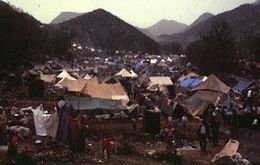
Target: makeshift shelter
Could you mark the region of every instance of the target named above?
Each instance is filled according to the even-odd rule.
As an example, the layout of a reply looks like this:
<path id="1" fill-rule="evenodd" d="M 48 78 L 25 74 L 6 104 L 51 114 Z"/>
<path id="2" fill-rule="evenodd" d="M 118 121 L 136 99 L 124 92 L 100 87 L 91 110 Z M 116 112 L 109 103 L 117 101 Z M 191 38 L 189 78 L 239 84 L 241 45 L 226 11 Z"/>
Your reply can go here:
<path id="1" fill-rule="evenodd" d="M 216 106 L 218 104 L 224 101 L 224 99 L 228 96 L 225 94 L 220 92 L 204 91 L 200 91 L 196 92 L 193 96 L 195 96 L 199 98 L 204 101 L 206 101 L 210 103 L 211 103 Z"/>
<path id="2" fill-rule="evenodd" d="M 198 78 L 199 76 L 199 75 L 193 72 L 191 72 L 186 75 L 181 76 L 177 81 L 180 82 L 188 78 Z"/>
<path id="3" fill-rule="evenodd" d="M 59 86 L 65 88 L 70 92 L 81 92 L 87 83 L 87 80 L 81 79 L 83 80 L 71 80 L 67 78 L 63 78 L 62 80 L 58 82 L 55 86 Z"/>
<path id="4" fill-rule="evenodd" d="M 149 77 L 150 82 L 150 86 L 155 85 L 164 86 L 173 85 L 173 83 L 170 77 Z"/>
<path id="5" fill-rule="evenodd" d="M 56 75 L 54 74 L 48 74 L 46 75 L 41 72 L 40 73 L 40 79 L 45 82 L 48 83 L 54 83 L 56 80 Z"/>
<path id="6" fill-rule="evenodd" d="M 132 74 L 129 72 L 124 68 L 119 72 L 114 75 L 117 76 L 128 77 L 132 77 Z"/>
<path id="7" fill-rule="evenodd" d="M 213 74 L 209 76 L 207 80 L 202 83 L 197 87 L 192 90 L 193 91 L 206 90 L 220 92 L 227 94 L 229 92 L 230 88 L 231 87 L 229 87 L 220 80 L 214 75 Z"/>
<path id="8" fill-rule="evenodd" d="M 86 74 L 83 79 L 89 80 L 93 78 L 88 74 Z"/>
<path id="9" fill-rule="evenodd" d="M 195 117 L 196 116 L 203 115 L 203 114 L 206 110 L 209 103 L 210 102 L 204 101 L 199 97 L 196 95 L 194 95 L 188 99 L 183 103 L 181 105 L 187 112 L 188 113 L 193 116 Z"/>
<path id="10" fill-rule="evenodd" d="M 134 78 L 138 77 L 138 76 L 131 68 L 130 72 L 132 77 Z"/>
<path id="11" fill-rule="evenodd" d="M 76 80 L 76 78 L 72 77 L 65 69 L 56 77 L 61 79 L 66 78 L 70 80 Z"/>
<path id="12" fill-rule="evenodd" d="M 231 139 L 226 143 L 226 144 L 224 148 L 217 154 L 215 155 L 211 161 L 214 162 L 215 162 L 220 159 L 224 157 L 231 157 L 235 155 L 236 154 L 239 147 L 239 142 L 235 140 Z"/>
<path id="13" fill-rule="evenodd" d="M 119 78 L 114 76 L 113 77 L 109 76 L 111 77 L 106 77 L 101 81 L 104 83 L 110 84 L 114 84 L 119 82 Z M 99 78 L 100 78 L 100 77 L 99 76 Z"/>
<path id="14" fill-rule="evenodd" d="M 193 89 L 193 88 L 198 86 L 198 85 L 202 83 L 202 80 L 193 78 L 187 78 L 185 79 L 180 82 L 180 86 L 184 88 L 186 88 Z"/>
<path id="15" fill-rule="evenodd" d="M 123 85 L 122 87 L 121 83 L 112 84 L 108 84 L 104 83 L 100 84 L 88 83 L 81 92 L 84 95 L 91 96 L 89 97 L 95 98 L 99 98 L 115 100 L 122 100 L 129 101 L 129 98 L 126 91 L 125 92 Z"/>
<path id="16" fill-rule="evenodd" d="M 252 81 L 246 80 L 241 80 L 237 83 L 238 84 L 234 86 L 233 89 L 235 91 L 241 93 L 250 87 L 253 83 Z"/>
<path id="17" fill-rule="evenodd" d="M 120 101 L 116 100 L 111 100 L 99 98 L 89 98 L 83 97 L 69 96 L 71 97 L 66 97 L 67 102 L 73 106 L 75 108 L 73 109 L 79 110 L 81 114 L 84 114 L 88 116 L 88 118 L 93 118 L 97 115 L 108 114 L 112 114 L 118 111 L 119 110 L 123 110 L 124 108 Z"/>

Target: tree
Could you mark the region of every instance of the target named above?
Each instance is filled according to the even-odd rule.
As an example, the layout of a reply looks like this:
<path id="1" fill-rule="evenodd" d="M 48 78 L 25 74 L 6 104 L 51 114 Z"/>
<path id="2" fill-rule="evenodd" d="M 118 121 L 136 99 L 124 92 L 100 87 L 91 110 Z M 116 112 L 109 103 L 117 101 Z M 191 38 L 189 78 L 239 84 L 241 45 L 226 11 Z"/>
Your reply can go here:
<path id="1" fill-rule="evenodd" d="M 246 38 L 241 41 L 239 47 L 241 52 L 243 56 L 243 58 L 244 58 L 250 61 L 255 61 L 259 62 L 260 60 L 260 34 L 255 34 L 257 35 L 252 35 Z"/>
<path id="2" fill-rule="evenodd" d="M 181 54 L 182 52 L 182 48 L 180 43 L 178 42 L 174 42 L 172 43 L 163 45 L 161 48 L 162 53 L 167 54 Z"/>
<path id="3" fill-rule="evenodd" d="M 211 24 L 211 28 L 206 34 L 201 37 L 201 39 L 191 44 L 187 49 L 187 55 L 189 60 L 200 68 L 204 72 L 207 74 L 211 74 L 212 73 L 217 74 L 230 73 L 235 70 L 237 58 L 236 54 L 235 45 L 235 41 L 233 36 L 232 31 L 228 24 L 225 20 L 217 20 Z"/>

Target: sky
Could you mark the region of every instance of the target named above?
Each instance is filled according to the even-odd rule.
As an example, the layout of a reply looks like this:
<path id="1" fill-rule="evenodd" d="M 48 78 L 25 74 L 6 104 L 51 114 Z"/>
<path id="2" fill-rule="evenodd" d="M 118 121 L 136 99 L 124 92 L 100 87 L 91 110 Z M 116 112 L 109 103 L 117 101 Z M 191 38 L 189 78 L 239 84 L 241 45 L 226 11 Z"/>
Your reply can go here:
<path id="1" fill-rule="evenodd" d="M 189 25 L 202 14 L 206 12 L 209 12 L 213 14 L 217 14 L 228 10 L 232 10 L 242 4 L 247 3 L 251 3 L 256 0 L 2 0 L 22 9 L 26 12 L 33 16 L 37 19 L 44 23 L 49 23 L 58 15 L 62 12 L 66 11 L 77 12 L 89 12 L 99 8 L 103 8 L 127 22 L 135 26 L 144 28 L 152 25 L 162 19 L 175 20 L 182 23 Z"/>

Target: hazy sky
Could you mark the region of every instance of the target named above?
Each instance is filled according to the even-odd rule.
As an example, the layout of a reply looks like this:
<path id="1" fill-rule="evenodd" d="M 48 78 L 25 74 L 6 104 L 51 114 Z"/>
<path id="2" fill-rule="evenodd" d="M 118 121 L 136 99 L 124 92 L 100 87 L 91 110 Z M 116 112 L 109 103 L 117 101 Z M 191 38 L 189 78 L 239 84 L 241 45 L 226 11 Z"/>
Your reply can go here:
<path id="1" fill-rule="evenodd" d="M 2 0 L 6 2 L 9 2 L 17 7 L 22 8 L 26 12 L 32 15 L 39 20 L 44 23 L 48 23 L 60 13 L 64 11 L 81 12 L 88 12 L 98 8 L 102 8 L 116 15 L 125 21 L 135 26 L 143 27 L 147 27 L 153 24 L 162 19 L 166 19 L 175 20 L 186 24 L 190 24 L 196 19 L 204 12 L 210 12 L 216 14 L 229 10 L 233 9 L 244 3 L 251 3 L 256 0 Z"/>

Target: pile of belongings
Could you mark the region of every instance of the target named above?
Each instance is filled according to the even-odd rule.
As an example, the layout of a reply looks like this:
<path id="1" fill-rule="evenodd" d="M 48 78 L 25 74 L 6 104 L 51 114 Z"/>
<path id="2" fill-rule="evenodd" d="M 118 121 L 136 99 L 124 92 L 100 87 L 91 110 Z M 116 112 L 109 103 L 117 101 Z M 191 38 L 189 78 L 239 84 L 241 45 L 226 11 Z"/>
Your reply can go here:
<path id="1" fill-rule="evenodd" d="M 251 163 L 247 160 L 242 158 L 242 157 L 237 151 L 239 147 L 239 142 L 236 140 L 230 139 L 226 144 L 224 148 L 219 153 L 215 155 L 211 161 L 216 163 L 217 164 L 228 164 L 245 165 L 250 165 Z"/>

